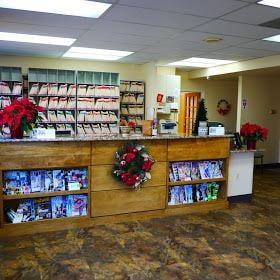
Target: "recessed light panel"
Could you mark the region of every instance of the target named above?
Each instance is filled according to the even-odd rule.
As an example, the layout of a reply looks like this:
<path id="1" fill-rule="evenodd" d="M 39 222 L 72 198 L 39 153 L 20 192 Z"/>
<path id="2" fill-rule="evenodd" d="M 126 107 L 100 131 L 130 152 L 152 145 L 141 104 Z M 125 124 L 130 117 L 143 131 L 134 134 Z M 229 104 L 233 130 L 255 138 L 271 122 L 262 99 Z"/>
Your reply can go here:
<path id="1" fill-rule="evenodd" d="M 260 4 L 265 5 L 273 7 L 280 8 L 280 0 L 263 0 L 256 3 Z"/>
<path id="2" fill-rule="evenodd" d="M 276 35 L 274 36 L 265 38 L 262 40 L 269 41 L 276 42 L 280 43 L 280 35 Z"/>
<path id="3" fill-rule="evenodd" d="M 99 60 L 107 60 L 109 61 L 118 60 L 133 53 L 133 52 L 115 50 L 101 49 L 92 48 L 76 47 L 71 47 L 63 56 L 63 57 L 74 58 L 86 59 Z"/>
<path id="4" fill-rule="evenodd" d="M 69 38 L 56 37 L 48 36 L 34 35 L 28 34 L 12 33 L 4 32 L 0 32 L 0 41 L 6 41 L 19 42 L 28 43 L 43 44 L 56 45 L 69 46 L 73 44 L 76 40 L 77 39 Z"/>
<path id="5" fill-rule="evenodd" d="M 195 67 L 202 68 L 206 68 L 221 65 L 228 64 L 236 62 L 237 61 L 227 60 L 221 60 L 215 59 L 201 58 L 194 57 L 190 58 L 168 64 L 168 65 L 177 66 Z"/>
<path id="6" fill-rule="evenodd" d="M 0 0 L 0 8 L 4 8 L 21 10 L 37 12 L 59 14 L 73 16 L 87 17 L 92 18 L 97 18 L 101 16 L 111 5 L 111 4 L 92 1 L 80 0 L 25 0 L 27 1 L 19 0 Z"/>

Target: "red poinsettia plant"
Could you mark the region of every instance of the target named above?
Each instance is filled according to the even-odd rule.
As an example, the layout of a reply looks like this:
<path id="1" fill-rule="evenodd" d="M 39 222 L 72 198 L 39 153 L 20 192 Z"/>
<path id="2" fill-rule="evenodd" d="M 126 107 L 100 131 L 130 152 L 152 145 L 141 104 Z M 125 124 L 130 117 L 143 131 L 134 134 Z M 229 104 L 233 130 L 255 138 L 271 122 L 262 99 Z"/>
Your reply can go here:
<path id="1" fill-rule="evenodd" d="M 0 111 L 0 127 L 1 131 L 4 126 L 8 126 L 10 129 L 12 139 L 13 138 L 22 138 L 24 131 L 27 132 L 33 129 L 35 123 L 39 118 L 39 112 L 43 112 L 45 109 L 42 107 L 37 105 L 32 102 L 27 98 L 23 98 L 21 99 L 17 99 L 12 102 L 11 105 L 5 107 L 1 113 Z"/>
<path id="2" fill-rule="evenodd" d="M 240 133 L 244 140 L 245 141 L 265 141 L 267 138 L 268 133 L 268 129 L 267 129 L 256 124 L 255 124 L 246 123 L 242 125 Z"/>
<path id="3" fill-rule="evenodd" d="M 133 187 L 136 189 L 140 189 L 141 185 L 148 180 L 152 178 L 150 172 L 152 167 L 155 162 L 151 156 L 148 152 L 145 146 L 137 144 L 130 143 L 130 144 L 124 146 L 116 153 L 116 157 L 117 161 L 113 169 L 113 174 L 117 180 L 121 181 L 125 186 L 129 187 Z"/>

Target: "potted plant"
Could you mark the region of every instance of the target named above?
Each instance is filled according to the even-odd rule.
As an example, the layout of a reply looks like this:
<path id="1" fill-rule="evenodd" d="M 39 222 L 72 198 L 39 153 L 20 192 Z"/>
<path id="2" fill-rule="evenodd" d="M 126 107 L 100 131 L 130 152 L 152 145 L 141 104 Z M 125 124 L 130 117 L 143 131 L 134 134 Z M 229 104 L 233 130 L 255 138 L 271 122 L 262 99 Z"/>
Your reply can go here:
<path id="1" fill-rule="evenodd" d="M 250 150 L 255 150 L 256 148 L 256 143 L 257 141 L 261 141 L 263 142 L 267 139 L 268 129 L 267 129 L 256 124 L 254 124 L 246 123 L 242 125 L 240 133 L 243 138 L 243 142 L 247 144 L 247 149 Z"/>
<path id="2" fill-rule="evenodd" d="M 21 99 L 17 99 L 12 102 L 11 105 L 5 107 L 1 113 L 0 111 L 0 129 L 2 130 L 4 126 L 8 126 L 11 134 L 11 138 L 22 139 L 24 131 L 27 132 L 31 131 L 35 125 L 36 121 L 40 118 L 38 113 L 46 110 L 42 107 L 37 105 L 32 102 L 27 98 L 23 98 Z"/>

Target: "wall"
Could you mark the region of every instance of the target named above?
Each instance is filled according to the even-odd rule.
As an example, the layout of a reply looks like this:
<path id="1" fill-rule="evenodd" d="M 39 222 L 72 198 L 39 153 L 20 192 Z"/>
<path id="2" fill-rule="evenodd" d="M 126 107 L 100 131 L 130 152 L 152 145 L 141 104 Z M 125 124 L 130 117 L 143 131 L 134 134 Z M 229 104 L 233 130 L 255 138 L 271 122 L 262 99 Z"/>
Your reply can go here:
<path id="1" fill-rule="evenodd" d="M 242 97 L 248 99 L 248 108 L 241 111 L 241 124 L 248 122 L 256 123 L 269 129 L 269 133 L 267 142 L 258 144 L 258 147 L 266 149 L 264 159 L 265 163 L 275 163 L 280 162 L 280 89 L 279 77 L 251 76 L 243 76 Z M 277 110 L 277 114 L 270 114 L 271 109 Z"/>
<path id="2" fill-rule="evenodd" d="M 78 60 L 57 58 L 28 57 L 20 56 L 6 56 L 0 55 L 0 66 L 13 66 L 22 67 L 23 74 L 27 74 L 28 68 L 41 68 L 60 69 L 79 70 L 92 71 L 115 72 L 120 73 L 121 79 L 128 80 L 144 80 L 144 74 L 142 65 L 136 64 L 130 64 L 113 62 L 103 62 L 82 60 Z"/>
<path id="3" fill-rule="evenodd" d="M 197 92 L 201 92 L 203 97 L 205 98 L 205 103 L 207 108 L 209 121 L 218 121 L 224 124 L 227 129 L 231 131 L 235 131 L 236 125 L 237 103 L 238 81 L 237 79 L 219 80 L 195 79 L 189 79 L 187 72 L 181 70 L 177 70 L 176 73 L 177 75 L 181 75 L 181 91 L 183 92 L 192 91 Z M 231 111 L 227 115 L 223 116 L 218 113 L 216 108 L 217 104 L 220 99 L 226 99 L 230 103 L 232 107 Z"/>

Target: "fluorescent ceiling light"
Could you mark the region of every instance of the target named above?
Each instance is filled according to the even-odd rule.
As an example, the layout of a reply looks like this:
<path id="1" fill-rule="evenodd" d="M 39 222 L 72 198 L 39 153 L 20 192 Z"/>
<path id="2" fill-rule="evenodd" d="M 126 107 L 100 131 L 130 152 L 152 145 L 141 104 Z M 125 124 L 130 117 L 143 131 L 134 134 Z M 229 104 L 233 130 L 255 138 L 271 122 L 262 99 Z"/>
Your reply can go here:
<path id="1" fill-rule="evenodd" d="M 92 1 L 80 0 L 24 0 L 26 1 L 20 0 L 0 0 L 0 8 L 4 8 L 21 10 L 37 12 L 59 14 L 73 16 L 87 17 L 92 18 L 97 18 L 101 16 L 111 5 L 111 4 Z"/>
<path id="2" fill-rule="evenodd" d="M 0 32 L 0 41 L 8 41 L 17 42 L 30 43 L 43 44 L 56 45 L 69 46 L 73 44 L 76 40 L 77 39 L 70 38 L 54 37 L 50 36 L 32 35 L 28 34 L 12 33 L 4 32 Z"/>
<path id="3" fill-rule="evenodd" d="M 177 66 L 184 66 L 195 67 L 204 68 L 216 66 L 221 65 L 228 64 L 236 62 L 237 61 L 227 60 L 221 60 L 215 59 L 201 58 L 193 57 L 191 58 L 190 58 L 168 64 L 168 65 Z"/>
<path id="4" fill-rule="evenodd" d="M 92 48 L 76 47 L 71 47 L 63 56 L 63 57 L 74 58 L 88 59 L 99 60 L 118 60 L 133 53 L 133 52 L 115 50 L 101 49 Z"/>
<path id="5" fill-rule="evenodd" d="M 280 0 L 263 0 L 256 3 L 260 4 L 265 5 L 273 7 L 280 8 Z"/>
<path id="6" fill-rule="evenodd" d="M 265 38 L 262 40 L 269 41 L 276 42 L 280 43 L 280 34 L 278 35 L 277 35 L 270 37 Z"/>

